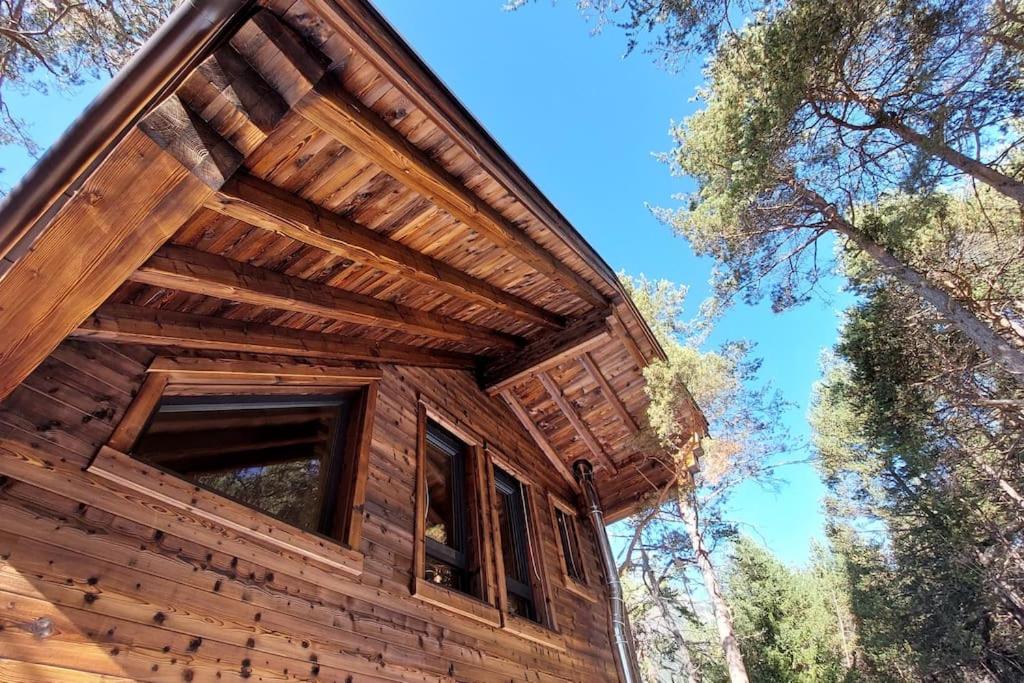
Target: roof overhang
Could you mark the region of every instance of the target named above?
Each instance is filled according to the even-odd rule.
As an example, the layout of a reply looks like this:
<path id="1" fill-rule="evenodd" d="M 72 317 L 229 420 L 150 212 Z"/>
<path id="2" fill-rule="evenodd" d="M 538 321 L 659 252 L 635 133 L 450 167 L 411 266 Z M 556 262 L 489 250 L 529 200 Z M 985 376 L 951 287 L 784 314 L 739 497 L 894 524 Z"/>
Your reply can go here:
<path id="1" fill-rule="evenodd" d="M 647 422 L 642 368 L 665 355 L 612 270 L 370 5 L 359 0 L 271 1 L 262 6 L 224 0 L 184 6 L 62 138 L 0 209 L 0 397 L 7 396 L 66 336 L 208 353 L 283 355 L 476 370 L 485 389 L 501 397 L 563 472 L 582 456 L 603 468 L 603 481 L 639 480 L 661 489 L 678 474 L 649 453 L 637 454 L 638 435 Z M 706 424 L 694 405 L 694 425 Z"/>

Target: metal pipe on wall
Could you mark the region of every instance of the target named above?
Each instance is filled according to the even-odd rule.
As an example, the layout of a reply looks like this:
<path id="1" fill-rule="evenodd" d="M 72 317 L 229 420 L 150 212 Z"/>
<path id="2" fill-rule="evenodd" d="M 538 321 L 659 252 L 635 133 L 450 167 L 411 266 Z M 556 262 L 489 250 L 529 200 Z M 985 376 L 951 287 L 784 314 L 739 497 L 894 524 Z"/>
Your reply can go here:
<path id="1" fill-rule="evenodd" d="M 626 609 L 622 586 L 605 526 L 603 509 L 598 495 L 591 463 L 585 460 L 578 460 L 573 467 L 575 476 L 579 482 L 587 505 L 588 515 L 594 529 L 608 587 L 610 615 L 611 619 L 614 654 L 624 683 L 640 683 L 635 654 Z"/>

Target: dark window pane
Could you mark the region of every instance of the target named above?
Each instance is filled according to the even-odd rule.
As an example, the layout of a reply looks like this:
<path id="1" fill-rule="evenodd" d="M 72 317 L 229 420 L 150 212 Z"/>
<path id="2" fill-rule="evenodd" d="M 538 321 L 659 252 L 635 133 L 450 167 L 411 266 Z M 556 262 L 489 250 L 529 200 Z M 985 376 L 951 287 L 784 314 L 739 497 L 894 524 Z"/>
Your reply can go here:
<path id="1" fill-rule="evenodd" d="M 191 477 L 195 482 L 276 517 L 289 524 L 308 530 L 317 530 L 322 499 L 321 462 L 314 458 L 301 458 L 272 464 L 248 466 L 215 473 L 197 473 Z"/>
<path id="2" fill-rule="evenodd" d="M 472 567 L 472 544 L 470 540 L 470 516 L 468 510 L 467 472 L 466 467 L 468 446 L 435 422 L 428 421 L 426 433 L 425 477 L 427 494 L 425 537 L 425 579 L 439 585 L 480 597 L 478 574 Z"/>
<path id="3" fill-rule="evenodd" d="M 430 582 L 450 589 L 465 592 L 466 579 L 465 572 L 459 568 L 429 556 L 426 558 L 425 579 Z"/>
<path id="4" fill-rule="evenodd" d="M 426 482 L 428 495 L 426 537 L 441 545 L 447 546 L 455 550 L 463 550 L 463 539 L 459 530 L 456 501 L 462 483 L 461 470 L 464 470 L 464 451 L 455 444 L 450 444 L 443 439 L 436 424 L 432 429 L 428 429 L 426 467 Z"/>
<path id="5" fill-rule="evenodd" d="M 510 614 L 528 619 L 532 621 L 537 621 L 537 617 L 532 599 L 510 592 L 508 594 L 508 610 Z"/>
<path id="6" fill-rule="evenodd" d="M 566 514 L 563 510 L 556 508 L 555 512 L 561 544 L 567 572 L 569 577 L 581 583 L 585 583 L 585 576 L 583 572 L 574 518 Z"/>
<path id="7" fill-rule="evenodd" d="M 332 531 L 343 433 L 347 427 L 348 397 L 310 398 L 247 398 L 228 401 L 209 399 L 170 400 L 160 406 L 134 450 L 135 457 L 168 470 L 188 480 L 303 529 L 327 534 Z"/>
<path id="8" fill-rule="evenodd" d="M 531 555 L 525 497 L 521 483 L 506 472 L 496 467 L 495 472 L 496 491 L 499 499 L 498 511 L 499 527 L 509 609 L 511 613 L 533 620 L 538 618 L 534 600 L 531 572 Z"/>

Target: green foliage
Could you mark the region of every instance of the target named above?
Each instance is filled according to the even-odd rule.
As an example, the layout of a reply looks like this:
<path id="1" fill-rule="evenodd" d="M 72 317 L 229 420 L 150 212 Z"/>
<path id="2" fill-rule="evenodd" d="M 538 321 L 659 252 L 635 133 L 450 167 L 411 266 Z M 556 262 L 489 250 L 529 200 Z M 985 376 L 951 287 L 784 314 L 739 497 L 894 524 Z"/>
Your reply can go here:
<path id="1" fill-rule="evenodd" d="M 814 565 L 807 570 L 797 571 L 786 567 L 765 549 L 746 537 L 742 537 L 734 544 L 733 557 L 727 577 L 730 603 L 745 662 L 752 680 L 767 683 L 826 683 L 847 680 L 843 653 L 853 645 L 845 641 L 840 621 L 846 619 L 844 586 L 831 558 L 819 551 Z"/>
<path id="2" fill-rule="evenodd" d="M 46 93 L 53 89 L 67 89 L 80 85 L 87 79 L 113 73 L 127 61 L 177 4 L 172 0 L 89 0 L 73 2 L 69 0 L 0 0 L 0 145 L 19 145 L 35 155 L 38 149 L 25 118 L 16 114 L 10 106 L 9 95 L 13 92 L 23 93 L 31 91 Z"/>
<path id="3" fill-rule="evenodd" d="M 785 405 L 780 396 L 768 385 L 758 387 L 756 381 L 760 363 L 751 356 L 752 346 L 744 342 L 727 343 L 715 351 L 705 351 L 695 346 L 696 339 L 683 337 L 695 327 L 683 321 L 682 314 L 687 289 L 666 281 L 651 282 L 642 276 L 635 279 L 620 273 L 620 278 L 666 352 L 667 360 L 653 362 L 644 369 L 649 404 L 648 417 L 655 442 L 682 460 L 690 447 L 689 436 L 702 428 L 692 420 L 694 402 L 714 427 L 712 438 L 702 439 L 702 476 L 714 490 L 727 489 L 742 480 L 766 477 L 766 461 L 770 456 L 787 450 L 786 435 L 780 426 L 779 414 Z"/>
<path id="4" fill-rule="evenodd" d="M 961 337 L 900 288 L 873 280 L 862 283 L 865 300 L 850 313 L 837 349 L 838 356 L 818 390 L 811 416 L 822 471 L 834 497 L 829 502 L 833 546 L 846 560 L 865 676 L 868 680 L 913 680 L 936 675 L 942 680 L 1018 680 L 1024 670 L 1021 601 L 1016 589 L 1024 575 L 1016 549 L 1021 541 L 1021 506 L 1014 497 L 1024 482 L 1019 460 L 1022 394 L 1019 385 L 996 370 Z"/>
<path id="5" fill-rule="evenodd" d="M 777 8 L 758 13 L 747 27 L 728 36 L 716 50 L 706 72 L 706 84 L 699 94 L 705 107 L 674 130 L 678 146 L 671 157 L 676 172 L 695 179 L 698 187 L 681 209 L 660 213 L 701 254 L 711 255 L 721 264 L 715 282 L 719 297 L 730 302 L 737 294 L 752 302 L 769 293 L 776 310 L 806 301 L 814 284 L 828 269 L 827 254 L 819 254 L 816 243 L 827 231 L 840 229 L 805 192 L 816 193 L 857 225 L 857 210 L 909 186 L 923 195 L 959 174 L 946 160 L 954 153 L 976 154 L 979 143 L 1001 152 L 1014 149 L 1011 125 L 1022 108 L 1018 71 L 1006 65 L 1020 56 L 992 43 L 990 33 L 1007 24 L 986 11 L 986 1 L 917 2 L 792 0 Z M 928 142 L 908 138 L 904 128 L 921 133 Z"/>

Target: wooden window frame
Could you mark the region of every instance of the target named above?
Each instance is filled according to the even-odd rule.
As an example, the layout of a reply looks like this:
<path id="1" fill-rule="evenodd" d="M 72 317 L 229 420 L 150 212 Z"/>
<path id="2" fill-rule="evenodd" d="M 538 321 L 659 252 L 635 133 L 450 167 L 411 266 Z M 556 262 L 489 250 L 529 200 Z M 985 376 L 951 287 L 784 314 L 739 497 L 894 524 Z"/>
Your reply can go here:
<path id="1" fill-rule="evenodd" d="M 597 602 L 597 597 L 592 589 L 589 576 L 585 566 L 582 562 L 582 545 L 578 511 L 570 503 L 553 493 L 549 493 L 548 498 L 553 532 L 558 550 L 560 568 L 562 579 L 562 584 L 565 589 L 590 602 Z M 571 576 L 568 570 L 568 563 L 565 557 L 557 515 L 558 511 L 567 516 L 574 528 L 578 548 L 580 552 L 580 562 L 579 567 L 585 577 L 583 583 Z"/>
<path id="2" fill-rule="evenodd" d="M 429 604 L 495 627 L 501 626 L 501 614 L 495 605 L 497 597 L 493 558 L 494 548 L 485 485 L 485 459 L 483 453 L 483 440 L 462 426 L 438 406 L 419 396 L 416 406 L 416 475 L 414 493 L 414 530 L 413 574 L 410 587 L 412 595 Z M 475 526 L 475 549 L 481 570 L 482 597 L 478 598 L 469 594 L 439 586 L 425 579 L 426 555 L 426 471 L 427 427 L 428 421 L 433 421 L 448 431 L 466 445 L 466 473 L 474 500 L 465 501 L 469 510 L 468 521 Z"/>
<path id="3" fill-rule="evenodd" d="M 333 571 L 338 570 L 356 576 L 362 573 L 364 559 L 360 548 L 370 450 L 381 369 L 372 367 L 311 365 L 298 363 L 276 363 L 227 359 L 157 357 L 149 366 L 145 380 L 106 444 L 100 448 L 85 471 L 214 524 L 228 532 L 225 544 L 257 542 L 308 559 Z M 259 510 L 189 482 L 174 473 L 132 457 L 131 452 L 166 396 L 294 396 L 326 394 L 355 389 L 361 394 L 352 406 L 338 480 L 345 483 L 333 495 L 337 513 L 334 536 L 330 538 L 295 527 Z"/>
<path id="4" fill-rule="evenodd" d="M 489 445 L 485 452 L 486 458 L 487 488 L 490 499 L 490 513 L 497 578 L 497 591 L 503 629 L 549 648 L 564 652 L 566 648 L 558 627 L 552 592 L 543 550 L 544 542 L 540 532 L 539 517 L 536 502 L 537 494 L 540 490 L 533 479 Z M 499 503 L 494 472 L 496 467 L 500 468 L 518 481 L 522 487 L 527 516 L 527 531 L 530 541 L 528 548 L 532 562 L 539 568 L 540 577 L 534 577 L 534 604 L 538 611 L 539 623 L 510 613 L 508 607 L 508 601 L 498 519 L 498 507 Z"/>

